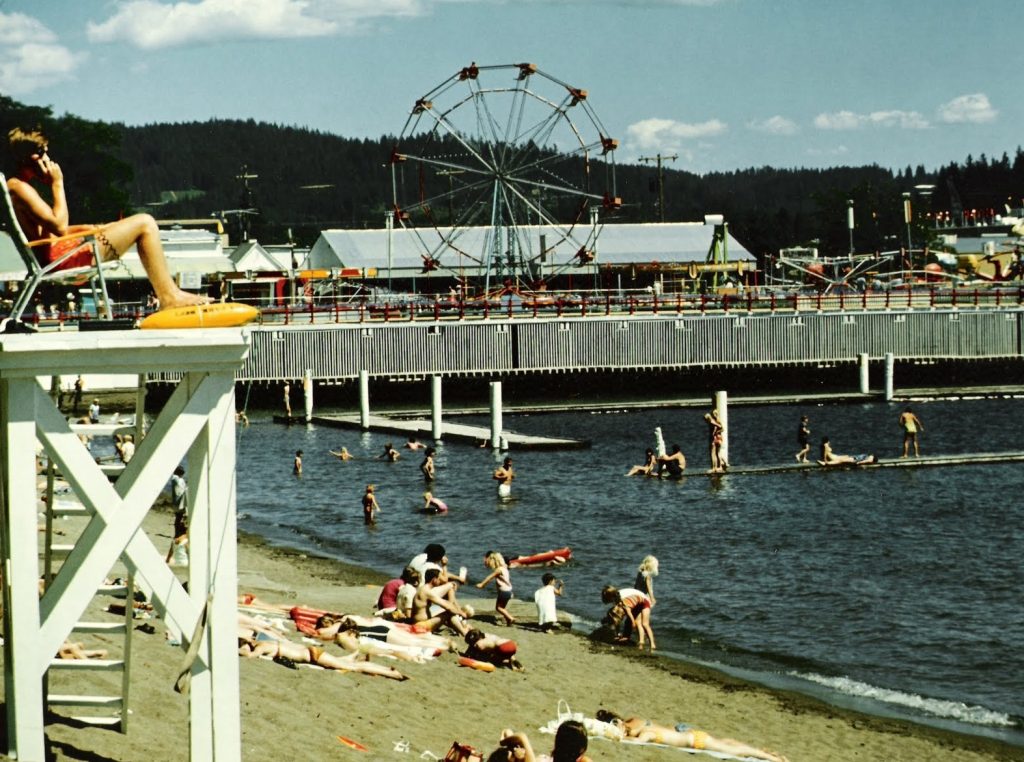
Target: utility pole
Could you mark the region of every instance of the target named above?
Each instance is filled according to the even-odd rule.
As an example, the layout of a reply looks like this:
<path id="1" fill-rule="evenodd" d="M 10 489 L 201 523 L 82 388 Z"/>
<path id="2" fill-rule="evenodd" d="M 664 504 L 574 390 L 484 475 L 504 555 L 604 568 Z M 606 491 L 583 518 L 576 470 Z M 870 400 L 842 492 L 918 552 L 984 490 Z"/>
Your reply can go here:
<path id="1" fill-rule="evenodd" d="M 664 189 L 664 180 L 663 161 L 674 161 L 679 157 L 675 154 L 668 156 L 664 156 L 659 153 L 653 157 L 639 157 L 640 162 L 656 162 L 659 199 L 659 218 L 660 222 L 665 222 Z"/>

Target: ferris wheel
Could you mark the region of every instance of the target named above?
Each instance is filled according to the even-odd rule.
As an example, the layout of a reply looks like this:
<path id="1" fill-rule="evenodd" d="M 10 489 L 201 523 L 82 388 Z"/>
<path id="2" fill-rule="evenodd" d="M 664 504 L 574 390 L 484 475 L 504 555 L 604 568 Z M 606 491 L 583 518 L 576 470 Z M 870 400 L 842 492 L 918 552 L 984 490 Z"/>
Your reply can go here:
<path id="1" fill-rule="evenodd" d="M 485 292 L 497 286 L 506 289 L 534 288 L 568 269 L 593 264 L 603 211 L 614 211 L 622 204 L 615 194 L 614 153 L 618 141 L 610 138 L 590 105 L 587 91 L 562 82 L 528 63 L 484 66 L 470 64 L 417 99 L 391 154 L 394 221 L 409 233 L 422 259 L 424 272 L 445 271 L 459 278 L 481 280 Z"/>

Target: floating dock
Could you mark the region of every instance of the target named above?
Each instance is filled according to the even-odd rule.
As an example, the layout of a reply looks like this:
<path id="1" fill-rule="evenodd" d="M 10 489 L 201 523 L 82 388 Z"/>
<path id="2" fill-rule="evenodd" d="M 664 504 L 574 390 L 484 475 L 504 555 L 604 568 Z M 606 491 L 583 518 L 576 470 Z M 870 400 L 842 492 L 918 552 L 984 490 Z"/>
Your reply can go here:
<path id="1" fill-rule="evenodd" d="M 812 460 L 808 463 L 798 463 L 748 467 L 732 466 L 724 474 L 688 468 L 684 475 L 702 475 L 714 477 L 741 475 L 759 475 L 798 472 L 808 472 L 827 473 L 837 471 L 864 471 L 885 468 L 915 468 L 928 467 L 993 464 L 1024 461 L 1024 452 L 1016 452 L 946 455 L 885 459 L 880 459 L 873 463 L 859 464 L 842 464 L 823 466 Z"/>
<path id="2" fill-rule="evenodd" d="M 522 434 L 505 430 L 501 435 L 509 450 L 544 450 L 585 449 L 591 446 L 590 440 L 544 437 Z M 430 420 L 418 419 L 399 419 L 382 416 L 370 415 L 367 422 L 369 431 L 394 433 L 408 437 L 432 438 L 432 426 Z M 469 442 L 478 445 L 484 442 L 490 443 L 490 429 L 484 427 L 453 423 L 447 421 L 442 424 L 442 435 L 445 440 Z M 315 424 L 343 428 L 362 429 L 361 417 L 357 414 L 314 415 L 310 422 Z M 275 415 L 275 422 L 280 418 Z"/>

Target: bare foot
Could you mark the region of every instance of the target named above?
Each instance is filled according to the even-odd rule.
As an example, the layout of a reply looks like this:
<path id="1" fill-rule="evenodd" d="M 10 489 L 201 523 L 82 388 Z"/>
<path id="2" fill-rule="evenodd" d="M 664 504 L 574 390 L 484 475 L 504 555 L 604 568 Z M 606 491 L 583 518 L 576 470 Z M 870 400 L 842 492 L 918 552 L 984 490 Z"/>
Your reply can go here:
<path id="1" fill-rule="evenodd" d="M 206 304 L 212 302 L 209 297 L 197 294 L 193 294 L 179 289 L 171 294 L 160 297 L 160 306 L 161 310 Z"/>

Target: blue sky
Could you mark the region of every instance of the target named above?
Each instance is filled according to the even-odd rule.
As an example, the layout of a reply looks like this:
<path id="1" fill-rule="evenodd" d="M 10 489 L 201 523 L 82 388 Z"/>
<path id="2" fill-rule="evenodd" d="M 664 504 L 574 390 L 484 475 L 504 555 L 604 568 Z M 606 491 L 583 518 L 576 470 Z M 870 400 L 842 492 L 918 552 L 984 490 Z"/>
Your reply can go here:
<path id="1" fill-rule="evenodd" d="M 895 168 L 921 164 L 930 169 L 971 155 L 1013 153 L 1022 142 L 1024 108 L 1019 81 L 1021 54 L 1018 0 L 969 3 L 947 0 L 441 0 L 0 0 L 0 93 L 63 113 L 136 125 L 236 117 L 306 127 L 350 138 L 400 133 L 415 100 L 464 66 L 531 62 L 558 79 L 589 92 L 589 104 L 619 146 L 619 164 L 660 153 L 679 155 L 669 166 L 702 173 L 758 166 L 811 167 L 874 163 Z"/>

